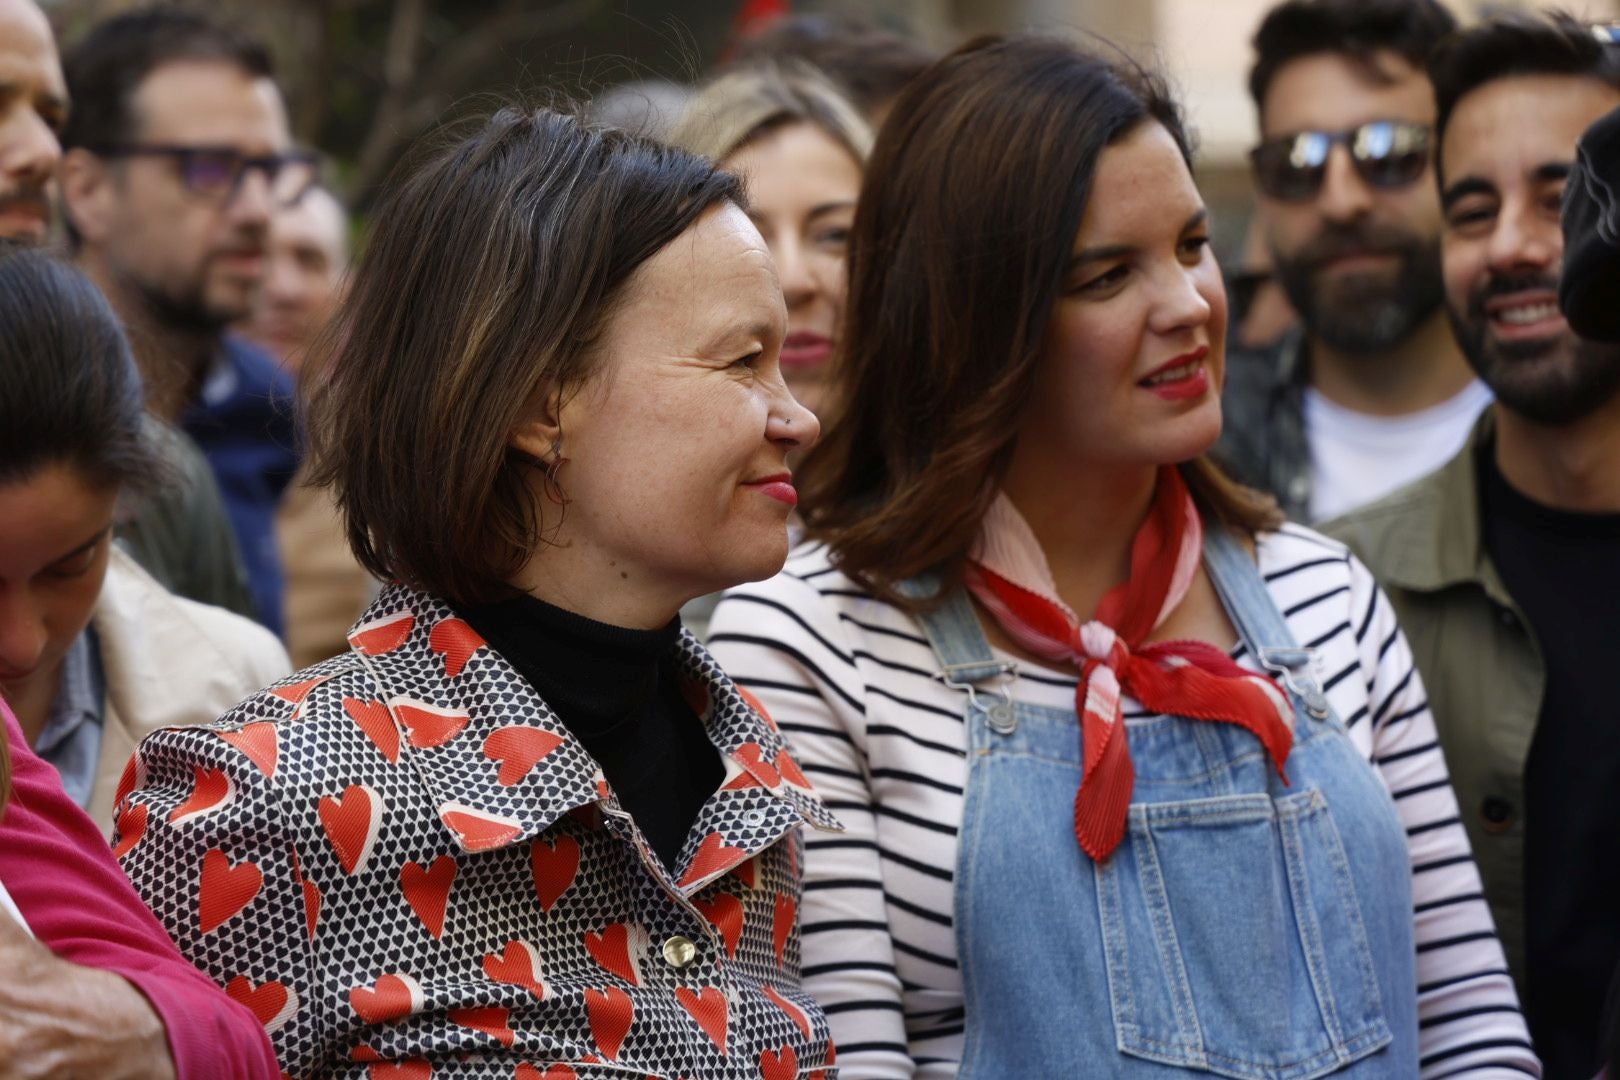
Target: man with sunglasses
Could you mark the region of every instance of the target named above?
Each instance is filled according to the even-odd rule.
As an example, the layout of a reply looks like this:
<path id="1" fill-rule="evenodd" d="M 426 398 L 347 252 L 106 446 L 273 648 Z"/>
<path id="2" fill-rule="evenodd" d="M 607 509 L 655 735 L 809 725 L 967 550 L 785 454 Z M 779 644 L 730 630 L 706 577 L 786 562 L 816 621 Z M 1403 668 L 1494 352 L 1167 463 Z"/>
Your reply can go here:
<path id="1" fill-rule="evenodd" d="M 218 478 L 241 549 L 260 621 L 279 633 L 282 625 L 282 574 L 273 525 L 276 507 L 297 466 L 293 381 L 267 353 L 226 331 L 249 313 L 263 277 L 270 215 L 279 206 L 293 204 L 317 179 L 313 158 L 293 151 L 284 107 L 264 48 L 187 11 L 160 8 L 121 15 L 94 28 L 66 59 L 67 84 L 75 105 L 63 137 L 62 191 L 70 237 L 80 266 L 101 286 L 124 320 L 147 382 L 150 406 L 161 416 L 180 422 L 205 452 Z"/>
<path id="2" fill-rule="evenodd" d="M 1249 80 L 1262 134 L 1250 160 L 1258 194 L 1257 214 L 1278 280 L 1302 324 L 1269 350 L 1235 352 L 1228 361 L 1222 458 L 1239 479 L 1274 494 L 1291 518 L 1312 522 L 1344 513 L 1438 467 L 1458 449 L 1490 393 L 1472 377 L 1455 344 L 1443 313 L 1438 249 L 1439 209 L 1431 178 L 1432 91 L 1422 66 L 1427 53 L 1456 23 L 1435 0 L 1288 0 L 1268 13 L 1254 37 L 1257 59 Z"/>
<path id="3" fill-rule="evenodd" d="M 1428 64 L 1438 102 L 1436 175 L 1445 218 L 1442 247 L 1447 308 L 1465 356 L 1496 396 L 1463 450 L 1440 471 L 1330 527 L 1371 566 L 1396 606 L 1422 673 L 1481 876 L 1547 1077 L 1587 1079 L 1598 1070 L 1602 1005 L 1620 953 L 1620 736 L 1613 682 L 1620 660 L 1613 615 L 1620 598 L 1620 345 L 1582 338 L 1558 308 L 1564 242 L 1559 211 L 1583 131 L 1620 104 L 1620 53 L 1569 17 L 1519 14 L 1491 20 L 1443 44 Z"/>

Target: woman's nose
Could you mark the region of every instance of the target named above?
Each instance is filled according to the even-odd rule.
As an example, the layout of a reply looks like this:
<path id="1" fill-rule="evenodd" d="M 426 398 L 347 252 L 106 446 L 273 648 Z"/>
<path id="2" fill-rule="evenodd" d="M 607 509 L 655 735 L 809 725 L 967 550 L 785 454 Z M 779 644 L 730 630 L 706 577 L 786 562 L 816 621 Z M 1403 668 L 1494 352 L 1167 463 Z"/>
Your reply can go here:
<path id="1" fill-rule="evenodd" d="M 795 239 L 788 239 L 778 243 L 773 249 L 772 253 L 777 265 L 778 275 L 785 301 L 790 309 L 812 298 L 819 289 L 819 284 L 811 270 L 802 245 Z"/>
<path id="2" fill-rule="evenodd" d="M 820 421 L 812 411 L 803 405 L 784 387 L 780 402 L 772 409 L 768 420 L 767 437 L 788 450 L 805 451 L 816 442 L 820 433 Z"/>
<path id="3" fill-rule="evenodd" d="M 0 676 L 8 675 L 17 676 L 33 672 L 44 653 L 49 637 L 43 616 L 28 600 L 27 595 L 18 595 L 15 590 L 0 589 Z"/>

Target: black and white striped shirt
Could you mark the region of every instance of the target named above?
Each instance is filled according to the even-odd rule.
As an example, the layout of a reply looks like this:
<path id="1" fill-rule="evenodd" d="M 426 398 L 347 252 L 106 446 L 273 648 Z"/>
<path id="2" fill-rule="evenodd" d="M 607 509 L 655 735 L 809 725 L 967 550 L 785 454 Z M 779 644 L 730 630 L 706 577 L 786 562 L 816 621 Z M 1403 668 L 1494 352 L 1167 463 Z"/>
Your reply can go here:
<path id="1" fill-rule="evenodd" d="M 800 547 L 777 578 L 728 592 L 711 622 L 711 649 L 729 675 L 756 694 L 797 748 L 804 769 L 847 833 L 807 839 L 802 933 L 805 983 L 830 1015 L 843 1078 L 954 1077 L 963 1039 L 963 996 L 955 949 L 952 888 L 966 774 L 964 697 L 931 676 L 940 667 L 914 618 L 872 597 L 831 567 L 824 547 Z M 1393 795 L 1406 831 L 1413 864 L 1422 1077 L 1540 1075 L 1465 836 L 1419 676 L 1389 604 L 1365 568 L 1338 543 L 1290 524 L 1258 539 L 1257 560 L 1268 589 L 1299 643 L 1319 649 L 1323 686 L 1358 750 L 1365 754 Z M 1074 709 L 1076 675 L 1020 662 L 1011 695 L 1028 704 Z M 1239 662 L 1259 670 L 1242 651 Z"/>

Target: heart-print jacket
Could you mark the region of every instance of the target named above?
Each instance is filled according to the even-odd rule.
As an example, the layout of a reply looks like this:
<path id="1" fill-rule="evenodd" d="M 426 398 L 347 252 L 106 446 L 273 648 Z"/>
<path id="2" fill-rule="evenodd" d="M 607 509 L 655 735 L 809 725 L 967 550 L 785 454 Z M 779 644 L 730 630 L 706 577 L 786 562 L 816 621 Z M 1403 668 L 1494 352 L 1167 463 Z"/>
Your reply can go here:
<path id="1" fill-rule="evenodd" d="M 726 763 L 726 781 L 701 809 L 673 873 L 665 871 L 587 753 L 520 675 L 442 601 L 397 585 L 386 590 L 350 633 L 351 650 L 259 693 L 210 726 L 158 730 L 132 758 L 118 804 L 117 851 L 131 879 L 187 956 L 261 1017 L 289 1076 L 607 1080 L 611 1077 L 779 1079 L 836 1076 L 825 1018 L 799 985 L 800 825 L 838 830 L 761 709 L 747 701 L 689 633 L 676 645 L 689 696 Z"/>

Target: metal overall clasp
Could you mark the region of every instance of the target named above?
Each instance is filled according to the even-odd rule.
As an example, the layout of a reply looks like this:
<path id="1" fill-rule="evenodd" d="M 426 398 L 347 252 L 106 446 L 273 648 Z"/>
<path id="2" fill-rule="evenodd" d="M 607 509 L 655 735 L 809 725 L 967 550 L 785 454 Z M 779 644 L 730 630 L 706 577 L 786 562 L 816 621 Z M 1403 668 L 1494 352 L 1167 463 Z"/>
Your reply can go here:
<path id="1" fill-rule="evenodd" d="M 1301 700 L 1308 715 L 1317 720 L 1325 720 L 1330 714 L 1330 705 L 1314 674 L 1317 656 L 1315 649 L 1294 646 L 1257 649 L 1257 657 L 1262 666 L 1279 677 L 1286 687 Z"/>
<path id="2" fill-rule="evenodd" d="M 965 691 L 972 707 L 985 713 L 990 729 L 1000 735 L 1010 735 L 1017 729 L 1017 720 L 1010 692 L 1004 687 L 980 687 L 975 684 L 990 679 L 1009 679 L 1017 674 L 1018 664 L 1010 662 L 978 662 L 947 665 L 931 676 L 949 687 Z M 989 704 L 980 698 L 980 694 L 993 701 Z"/>

